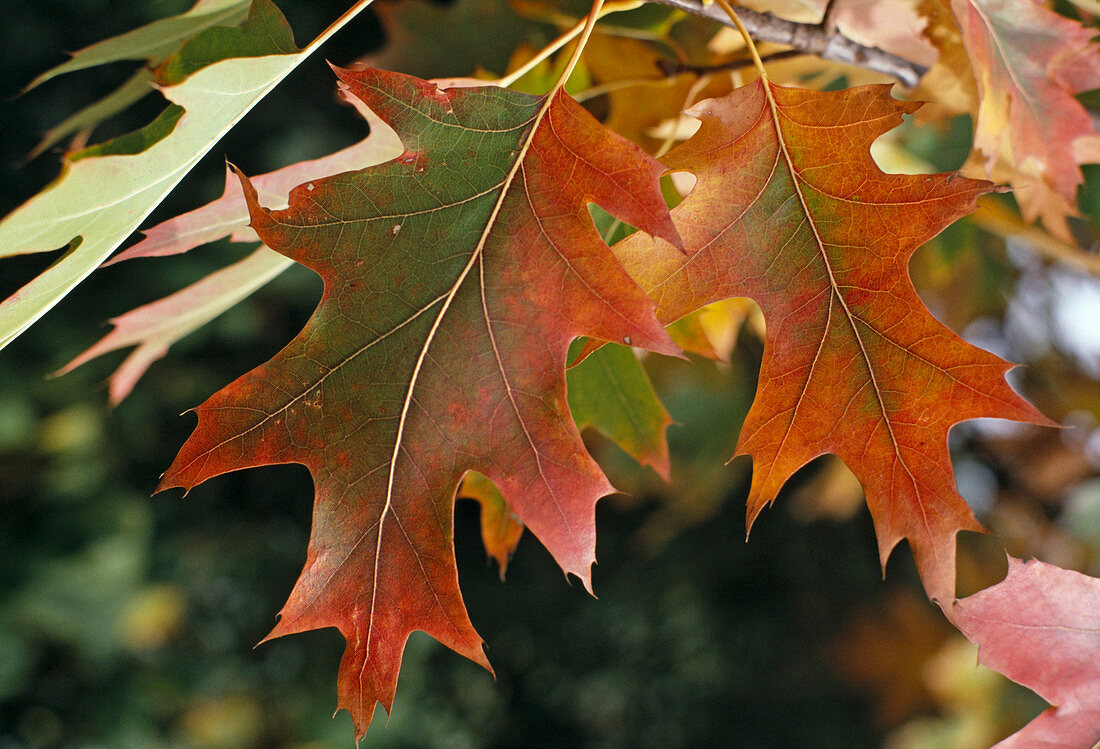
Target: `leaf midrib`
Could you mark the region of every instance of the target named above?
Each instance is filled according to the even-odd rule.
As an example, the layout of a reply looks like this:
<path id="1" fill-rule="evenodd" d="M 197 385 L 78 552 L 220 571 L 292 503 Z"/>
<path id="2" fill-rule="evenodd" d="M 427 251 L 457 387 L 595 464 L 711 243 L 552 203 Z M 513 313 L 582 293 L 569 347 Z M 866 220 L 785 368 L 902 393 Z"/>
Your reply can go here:
<path id="1" fill-rule="evenodd" d="M 398 430 L 394 440 L 394 448 L 389 465 L 385 501 L 377 523 L 371 597 L 368 613 L 368 629 L 364 646 L 369 658 L 378 588 L 378 581 L 382 555 L 382 546 L 385 520 L 392 511 L 394 483 L 397 461 L 402 449 L 404 431 L 420 372 L 436 335 L 449 308 L 472 270 L 481 260 L 485 245 L 495 226 L 497 218 L 512 186 L 523 165 L 541 123 L 548 111 L 554 98 L 554 91 L 543 99 L 535 116 L 530 121 L 530 128 L 505 179 L 500 184 L 500 192 L 494 204 L 482 233 L 469 259 L 447 294 L 422 346 L 412 373 L 398 422 Z M 367 534 L 363 534 L 352 548 L 354 549 Z"/>
<path id="2" fill-rule="evenodd" d="M 894 449 L 894 453 L 909 479 L 915 494 L 920 495 L 918 482 L 901 454 L 900 447 L 887 411 L 871 358 L 857 327 L 856 320 L 840 290 L 830 259 L 801 187 L 801 179 L 785 143 L 778 104 L 773 96 L 770 82 L 765 78 L 760 78 L 772 117 L 779 150 L 791 176 L 792 186 L 814 238 L 820 257 L 828 276 L 831 295 L 840 305 L 853 337 L 858 344 L 882 418 Z M 819 347 L 807 377 L 806 385 L 802 390 L 776 454 L 780 454 L 796 418 L 815 366 L 824 344 L 832 314 L 833 303 L 829 304 L 829 314 Z M 929 531 L 929 520 L 923 502 L 917 502 L 925 528 Z"/>

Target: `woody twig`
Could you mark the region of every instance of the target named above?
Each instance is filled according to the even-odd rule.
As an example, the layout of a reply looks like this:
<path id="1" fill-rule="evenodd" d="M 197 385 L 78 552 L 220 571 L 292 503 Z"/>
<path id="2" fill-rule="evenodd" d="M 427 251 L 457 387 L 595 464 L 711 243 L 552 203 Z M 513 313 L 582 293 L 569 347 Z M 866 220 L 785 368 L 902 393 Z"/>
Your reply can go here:
<path id="1" fill-rule="evenodd" d="M 915 87 L 927 69 L 910 61 L 877 48 L 863 45 L 845 36 L 837 30 L 833 11 L 835 3 L 829 2 L 821 23 L 813 24 L 795 22 L 779 18 L 769 13 L 761 13 L 738 7 L 737 13 L 752 37 L 757 40 L 787 45 L 802 53 L 812 54 L 824 59 L 856 65 L 892 76 L 907 87 Z M 701 3 L 694 0 L 650 0 L 657 3 L 669 6 L 731 26 L 731 20 L 718 5 Z"/>

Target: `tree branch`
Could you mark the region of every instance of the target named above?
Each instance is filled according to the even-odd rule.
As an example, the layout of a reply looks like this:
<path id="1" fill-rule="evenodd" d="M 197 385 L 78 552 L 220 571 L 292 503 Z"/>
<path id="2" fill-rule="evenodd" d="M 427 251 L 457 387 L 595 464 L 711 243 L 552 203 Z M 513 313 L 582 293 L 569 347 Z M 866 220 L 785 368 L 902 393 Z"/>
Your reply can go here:
<path id="1" fill-rule="evenodd" d="M 830 2 L 824 21 L 819 24 L 798 23 L 779 18 L 769 13 L 760 13 L 739 7 L 736 12 L 752 36 L 757 40 L 788 45 L 803 52 L 813 54 L 824 59 L 851 64 L 893 76 L 907 87 L 913 88 L 927 69 L 910 61 L 879 49 L 860 44 L 836 31 Z M 694 0 L 649 0 L 653 2 L 669 6 L 731 26 L 732 22 L 719 6 L 712 4 L 704 5 Z"/>
<path id="2" fill-rule="evenodd" d="M 834 34 L 839 33 L 837 29 L 837 25 L 835 17 L 837 5 L 835 0 L 827 0 L 826 6 L 823 13 L 822 20 L 818 24 L 826 35 L 832 36 Z"/>
<path id="3" fill-rule="evenodd" d="M 702 75 L 725 71 L 731 71 L 754 66 L 754 60 L 750 57 L 744 57 L 712 65 L 692 65 L 666 59 L 658 59 L 655 64 L 662 73 L 667 76 L 674 76 L 685 72 Z M 808 53 L 795 49 L 789 49 L 762 56 L 761 60 L 765 63 L 806 55 Z"/>

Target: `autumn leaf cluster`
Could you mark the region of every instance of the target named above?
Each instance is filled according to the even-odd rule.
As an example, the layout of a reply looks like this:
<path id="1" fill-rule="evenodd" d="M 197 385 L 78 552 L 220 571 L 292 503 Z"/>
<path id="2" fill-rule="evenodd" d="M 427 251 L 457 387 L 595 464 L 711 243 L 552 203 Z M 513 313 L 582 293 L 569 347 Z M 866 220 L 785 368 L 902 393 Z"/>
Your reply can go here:
<path id="1" fill-rule="evenodd" d="M 921 246 L 975 210 L 1069 263 L 1090 264 L 1080 245 L 1092 229 L 1076 218 L 1083 163 L 1100 162 L 1100 135 L 1078 94 L 1100 87 L 1100 52 L 1087 8 L 1062 15 L 1030 0 L 830 0 L 826 3 L 759 0 L 736 9 L 677 0 L 651 4 L 609 0 L 582 11 L 567 4 L 461 1 L 447 10 L 405 2 L 379 6 L 390 44 L 362 61 L 334 69 L 340 94 L 370 125 L 366 139 L 337 153 L 256 176 L 228 167 L 222 198 L 142 231 L 143 239 L 115 252 L 219 137 L 368 2 L 359 2 L 303 49 L 271 0 L 200 0 L 189 12 L 85 49 L 35 81 L 123 58 L 143 62 L 130 82 L 46 135 L 39 152 L 95 125 L 157 87 L 169 103 L 157 119 L 136 133 L 68 151 L 60 178 L 0 222 L 0 256 L 69 248 L 62 258 L 0 305 L 0 344 L 9 343 L 100 265 L 180 253 L 219 238 L 262 243 L 251 255 L 175 293 L 113 319 L 114 330 L 62 368 L 63 372 L 116 349 L 134 347 L 110 380 L 110 400 L 120 402 L 171 345 L 297 263 L 321 276 L 325 291 L 309 323 L 276 356 L 222 388 L 196 409 L 198 424 L 158 487 L 188 489 L 223 473 L 267 464 L 298 463 L 308 467 L 316 490 L 306 563 L 270 637 L 335 626 L 347 642 L 337 681 L 340 703 L 363 734 L 378 702 L 391 709 L 406 639 L 419 629 L 488 669 L 489 662 L 462 600 L 454 554 L 454 502 L 459 495 L 480 501 L 484 545 L 503 571 L 521 535 L 529 530 L 589 591 L 596 546 L 595 504 L 616 490 L 582 441 L 581 430 L 596 429 L 677 488 L 665 433 L 671 423 L 643 363 L 656 356 L 725 357 L 746 321 L 762 317 L 764 349 L 756 395 L 731 455 L 750 457 L 749 526 L 797 471 L 824 454 L 838 455 L 863 487 L 883 566 L 902 540 L 910 548 L 927 595 L 981 651 L 982 662 L 1037 691 L 1052 707 L 1003 746 L 1086 746 L 1100 738 L 1100 605 L 1095 578 L 1038 561 L 1010 561 L 1006 580 L 972 596 L 957 598 L 956 535 L 982 528 L 956 487 L 947 434 L 959 421 L 987 417 L 1055 426 L 1004 379 L 1012 364 L 965 341 L 931 314 L 909 280 L 910 259 Z M 874 152 L 909 117 L 940 124 L 963 113 L 974 120 L 973 155 L 960 172 L 882 169 L 900 150 Z M 1011 188 L 1020 214 L 990 195 Z M 472 18 L 485 37 L 460 38 Z M 443 46 L 433 28 L 460 35 Z"/>

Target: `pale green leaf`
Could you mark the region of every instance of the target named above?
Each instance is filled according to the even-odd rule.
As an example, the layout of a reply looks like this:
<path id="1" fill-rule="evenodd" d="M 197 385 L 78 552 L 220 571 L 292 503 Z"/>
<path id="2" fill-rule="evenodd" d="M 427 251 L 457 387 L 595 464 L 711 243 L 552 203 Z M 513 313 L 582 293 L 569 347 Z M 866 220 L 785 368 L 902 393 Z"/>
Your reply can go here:
<path id="1" fill-rule="evenodd" d="M 204 30 L 213 26 L 238 24 L 245 19 L 251 0 L 199 0 L 192 9 L 183 14 L 158 20 L 133 30 L 86 47 L 72 54 L 70 60 L 39 75 L 24 90 L 29 90 L 59 75 L 123 60 L 144 60 L 154 65 L 170 57 L 189 39 Z"/>
<path id="2" fill-rule="evenodd" d="M 569 408 L 578 428 L 593 427 L 617 443 L 640 464 L 652 467 L 666 482 L 670 476 L 669 453 L 665 430 L 673 422 L 657 396 L 644 369 L 629 346 L 610 343 L 599 348 L 567 372 Z"/>
<path id="3" fill-rule="evenodd" d="M 69 165 L 58 180 L 0 222 L 0 257 L 53 250 L 68 245 L 68 252 L 52 266 L 0 305 L 0 347 L 6 346 L 80 282 L 124 241 L 214 144 L 317 47 L 372 1 L 361 0 L 304 50 L 296 54 L 230 59 L 209 65 L 177 85 L 162 88 L 165 97 L 185 110 L 172 132 L 141 153 L 87 158 Z"/>
<path id="4" fill-rule="evenodd" d="M 153 92 L 153 74 L 148 68 L 141 68 L 123 84 L 110 94 L 81 109 L 45 132 L 40 141 L 25 159 L 29 161 L 69 136 L 82 132 L 88 132 L 104 121 L 125 109 L 145 96 Z"/>

